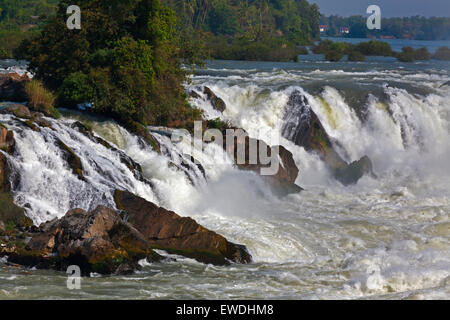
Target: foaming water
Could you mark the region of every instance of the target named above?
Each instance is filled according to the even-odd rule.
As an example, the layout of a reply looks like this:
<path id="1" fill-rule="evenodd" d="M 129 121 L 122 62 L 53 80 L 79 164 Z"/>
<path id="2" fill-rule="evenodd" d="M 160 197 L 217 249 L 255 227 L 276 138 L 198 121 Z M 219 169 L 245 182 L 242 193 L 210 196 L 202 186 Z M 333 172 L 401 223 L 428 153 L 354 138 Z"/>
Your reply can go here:
<path id="1" fill-rule="evenodd" d="M 216 61 L 193 77 L 187 89 L 201 92 L 206 85 L 225 101 L 227 108 L 223 114 L 217 113 L 203 96 L 192 100 L 210 118 L 219 117 L 245 129 L 254 136 L 263 132 L 281 134 L 287 103 L 292 92 L 299 91 L 306 97 L 311 108 L 318 116 L 343 158 L 350 162 L 367 155 L 372 159 L 377 178 L 363 177 L 356 186 L 344 187 L 333 179 L 319 158 L 281 137 L 279 142 L 292 152 L 300 171 L 297 183 L 307 191 L 282 198 L 274 196 L 263 180 L 255 173 L 239 171 L 221 148 L 214 144 L 207 144 L 202 152 L 193 152 L 185 142 L 175 143 L 162 134 L 153 133 L 163 148 L 162 156 L 114 122 L 88 119 L 72 114 L 59 121 L 52 121 L 55 131 L 45 129 L 39 134 L 21 126 L 10 116 L 2 115 L 0 120 L 18 131 L 19 156 L 12 158 L 22 177 L 15 189 L 18 193 L 15 201 L 23 205 L 29 203 L 28 212 L 37 223 L 62 214 L 74 204 L 88 209 L 94 202 L 110 204 L 113 188 L 124 188 L 184 216 L 189 216 L 232 241 L 246 245 L 255 260 L 253 264 L 222 267 L 206 265 L 182 257 L 155 264 L 142 261 L 143 270 L 125 277 L 94 277 L 83 279 L 81 292 L 66 291 L 64 274 L 44 271 L 33 271 L 25 277 L 22 270 L 10 267 L 7 273 L 0 271 L 0 298 L 89 298 L 198 299 L 202 298 L 241 299 L 328 299 L 339 298 L 450 299 L 450 149 L 450 88 L 441 85 L 450 80 L 448 68 L 432 64 L 390 67 L 382 61 L 348 66 L 328 64 L 319 61 L 308 64 L 281 64 L 235 63 Z M 58 137 L 81 157 L 87 183 L 75 177 L 60 156 L 54 142 Z M 79 119 L 119 150 L 110 150 L 93 142 L 70 126 Z M 142 166 L 144 179 L 139 179 L 119 160 L 121 151 Z M 191 156 L 201 162 L 204 173 L 191 160 Z"/>

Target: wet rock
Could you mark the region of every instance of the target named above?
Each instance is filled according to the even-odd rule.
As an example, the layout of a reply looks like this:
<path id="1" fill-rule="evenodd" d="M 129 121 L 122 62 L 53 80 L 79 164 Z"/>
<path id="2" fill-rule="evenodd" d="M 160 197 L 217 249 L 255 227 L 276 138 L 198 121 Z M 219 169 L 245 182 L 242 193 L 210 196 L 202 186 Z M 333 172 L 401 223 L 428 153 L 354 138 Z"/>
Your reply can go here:
<path id="1" fill-rule="evenodd" d="M 292 153 L 282 146 L 275 146 L 271 147 L 261 140 L 249 138 L 248 133 L 241 129 L 234 131 L 234 151 L 227 149 L 226 141 L 231 139 L 231 137 L 224 139 L 224 148 L 232 157 L 239 168 L 243 170 L 247 170 L 255 172 L 259 174 L 263 173 L 262 169 L 268 169 L 271 167 L 278 170 L 272 174 L 262 175 L 263 179 L 267 181 L 275 193 L 283 196 L 288 194 L 301 192 L 303 189 L 295 184 L 297 178 L 299 173 L 299 170 L 295 163 Z M 271 163 L 267 164 L 267 161 L 261 158 L 261 154 L 264 154 L 271 158 L 273 152 L 278 152 L 277 156 L 273 158 L 278 164 Z M 252 160 L 250 156 L 252 149 L 251 145 L 256 146 L 256 158 Z M 238 154 L 238 150 L 245 150 L 245 160 L 239 159 Z M 227 134 L 225 129 L 224 136 Z"/>
<path id="2" fill-rule="evenodd" d="M 47 120 L 43 117 L 45 117 L 43 113 L 37 112 L 33 112 L 31 116 L 31 121 L 32 121 L 41 127 L 52 128 L 51 123 Z"/>
<path id="3" fill-rule="evenodd" d="M 251 262 L 251 257 L 247 250 L 244 246 L 235 244 L 228 241 L 222 236 L 203 227 L 190 218 L 181 217 L 175 213 L 159 207 L 154 204 L 132 194 L 128 192 L 116 190 L 114 194 L 115 201 L 118 209 L 125 211 L 128 217 L 128 221 L 138 230 L 142 233 L 152 247 L 153 248 L 161 249 L 171 253 L 193 258 L 201 262 L 219 265 L 227 265 L 231 262 L 242 263 L 247 263 Z"/>
<path id="4" fill-rule="evenodd" d="M 139 260 L 150 257 L 153 261 L 163 258 L 152 251 L 146 239 L 133 227 L 122 220 L 116 211 L 106 207 L 101 206 L 89 213 L 80 209 L 70 210 L 63 218 L 42 224 L 38 234 L 35 234 L 23 249 L 17 249 L 8 255 L 8 261 L 22 265 L 48 269 L 65 270 L 70 265 L 78 265 L 84 275 L 88 275 L 92 272 L 103 274 L 126 274 L 137 268 Z"/>
<path id="5" fill-rule="evenodd" d="M 56 142 L 63 154 L 64 159 L 66 160 L 69 166 L 72 170 L 73 174 L 77 176 L 81 181 L 86 181 L 86 180 L 83 174 L 83 169 L 81 159 L 76 155 L 74 151 L 62 142 L 58 138 Z"/>
<path id="6" fill-rule="evenodd" d="M 201 99 L 201 96 L 194 90 L 189 90 L 188 93 L 188 95 L 194 99 Z"/>
<path id="7" fill-rule="evenodd" d="M 6 112 L 11 113 L 15 116 L 19 118 L 25 119 L 29 119 L 33 116 L 32 115 L 30 111 L 29 108 L 24 105 L 20 104 L 15 104 L 8 106 L 5 110 Z"/>
<path id="8" fill-rule="evenodd" d="M 316 152 L 325 163 L 336 179 L 345 185 L 355 184 L 366 174 L 374 175 L 371 160 L 366 156 L 359 160 L 349 164 L 337 153 L 332 144 L 332 140 L 321 123 L 319 119 L 312 109 L 306 97 L 299 91 L 294 91 L 290 97 L 286 108 L 282 133 L 285 138 L 304 148 L 309 152 Z"/>
<path id="9" fill-rule="evenodd" d="M 361 179 L 364 175 L 368 174 L 374 177 L 376 176 L 373 172 L 373 165 L 371 160 L 366 156 L 357 161 L 356 161 L 342 168 L 337 168 L 335 171 L 335 175 L 337 179 L 345 185 L 349 185 L 353 184 Z"/>
<path id="10" fill-rule="evenodd" d="M 209 88 L 205 86 L 204 89 L 204 93 L 207 97 L 214 109 L 220 111 L 220 112 L 224 112 L 226 109 L 226 105 L 224 101 L 220 98 Z"/>
<path id="11" fill-rule="evenodd" d="M 16 73 L 7 73 L 5 74 L 0 74 L 0 101 L 5 101 L 22 102 L 27 100 L 27 96 L 25 90 L 25 83 L 32 80 L 26 75 L 21 76 Z"/>
<path id="12" fill-rule="evenodd" d="M 101 138 L 95 135 L 94 134 L 91 129 L 87 128 L 82 122 L 76 121 L 70 126 L 75 129 L 87 137 L 92 141 L 96 143 L 100 144 L 106 148 L 115 152 L 119 154 L 121 162 L 126 165 L 131 172 L 132 172 L 136 179 L 143 182 L 151 183 L 145 179 L 143 174 L 141 165 L 136 162 L 128 156 L 122 151 L 114 147 L 109 143 Z M 98 169 L 101 170 L 101 168 Z"/>
<path id="13" fill-rule="evenodd" d="M 14 134 L 13 132 L 8 130 L 5 126 L 0 123 L 0 150 L 2 150 L 6 152 L 7 153 L 11 154 L 13 150 L 15 145 Z"/>

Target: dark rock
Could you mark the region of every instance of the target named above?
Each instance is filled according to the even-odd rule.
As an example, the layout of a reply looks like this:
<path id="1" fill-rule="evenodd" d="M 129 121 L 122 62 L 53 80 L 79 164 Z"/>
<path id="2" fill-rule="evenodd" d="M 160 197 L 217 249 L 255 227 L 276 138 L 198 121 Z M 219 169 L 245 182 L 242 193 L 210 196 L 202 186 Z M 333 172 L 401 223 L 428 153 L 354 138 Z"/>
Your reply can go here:
<path id="1" fill-rule="evenodd" d="M 12 153 L 15 145 L 14 134 L 12 131 L 10 131 L 0 123 L 0 150 L 2 150 L 10 154 Z"/>
<path id="2" fill-rule="evenodd" d="M 156 257 L 156 253 L 152 251 L 146 239 L 132 226 L 122 220 L 117 212 L 105 207 L 100 206 L 90 213 L 80 209 L 71 210 L 63 218 L 42 224 L 39 233 L 33 236 L 24 249 L 17 249 L 8 255 L 8 261 L 28 266 L 34 266 L 40 268 L 64 270 L 70 265 L 77 265 L 81 268 L 83 275 L 88 275 L 92 272 L 103 274 L 126 274 L 137 267 L 138 261 L 149 256 Z"/>
<path id="3" fill-rule="evenodd" d="M 0 101 L 5 101 L 22 102 L 27 100 L 27 96 L 25 90 L 25 83 L 32 80 L 26 75 L 20 75 L 16 73 L 7 73 L 5 74 L 0 74 Z"/>
<path id="4" fill-rule="evenodd" d="M 209 88 L 205 86 L 204 89 L 204 93 L 207 97 L 214 109 L 220 111 L 220 112 L 224 112 L 226 109 L 226 105 L 224 101 L 220 98 Z"/>
<path id="5" fill-rule="evenodd" d="M 83 174 L 83 169 L 81 159 L 76 155 L 72 149 L 71 149 L 60 140 L 58 138 L 56 142 L 63 154 L 64 159 L 66 160 L 73 173 L 74 174 L 82 181 L 86 181 L 86 180 Z"/>
<path id="6" fill-rule="evenodd" d="M 145 179 L 143 174 L 141 165 L 136 162 L 128 156 L 122 151 L 114 147 L 109 143 L 101 138 L 97 136 L 88 128 L 82 123 L 77 121 L 70 126 L 75 129 L 87 137 L 94 142 L 102 145 L 106 148 L 115 152 L 120 155 L 120 161 L 127 166 L 129 170 L 133 173 L 136 179 L 142 182 L 151 183 Z M 101 170 L 101 168 L 98 169 Z"/>
<path id="7" fill-rule="evenodd" d="M 251 257 L 244 246 L 239 245 L 229 242 L 222 236 L 203 227 L 190 218 L 180 217 L 175 213 L 159 207 L 154 204 L 132 194 L 128 192 L 116 190 L 114 196 L 118 209 L 126 211 L 129 221 L 134 227 L 141 232 L 153 248 L 161 249 L 171 253 L 193 258 L 201 262 L 219 265 L 228 265 L 230 261 L 238 263 L 247 263 L 251 262 Z"/>
<path id="8" fill-rule="evenodd" d="M 29 108 L 24 105 L 20 104 L 14 104 L 9 106 L 4 110 L 7 112 L 11 113 L 15 116 L 19 118 L 26 119 L 30 119 L 32 115 L 29 109 Z"/>
<path id="9" fill-rule="evenodd" d="M 331 139 L 317 116 L 312 109 L 306 97 L 299 91 L 294 91 L 290 96 L 285 113 L 284 122 L 282 133 L 285 138 L 304 148 L 309 152 L 316 152 L 325 163 L 338 181 L 345 185 L 356 184 L 363 175 L 368 174 L 373 175 L 372 163 L 368 157 L 364 157 L 360 160 L 349 164 L 337 153 L 333 146 Z"/>
<path id="10" fill-rule="evenodd" d="M 232 150 L 227 150 L 226 141 L 231 139 L 231 137 L 224 138 L 224 148 L 227 152 L 232 157 L 239 168 L 243 170 L 249 170 L 261 174 L 261 169 L 266 168 L 270 168 L 271 164 L 265 164 L 263 160 L 260 157 L 261 153 L 271 157 L 273 151 L 278 152 L 278 157 L 276 157 L 276 161 L 278 161 L 278 170 L 276 174 L 268 175 L 262 175 L 263 179 L 267 181 L 275 193 L 280 195 L 284 195 L 301 192 L 303 189 L 295 184 L 297 178 L 299 173 L 299 170 L 295 163 L 292 153 L 282 146 L 277 146 L 271 147 L 261 140 L 249 138 L 248 133 L 241 129 L 237 130 L 235 129 L 233 134 L 235 135 L 234 140 L 234 154 Z M 250 158 L 251 145 L 256 145 L 257 158 L 253 164 Z M 239 161 L 243 159 L 238 159 L 238 150 L 245 150 L 245 161 Z M 227 136 L 226 129 L 223 136 Z"/>
<path id="11" fill-rule="evenodd" d="M 39 112 L 33 112 L 31 116 L 31 121 L 32 121 L 41 127 L 52 128 L 51 123 L 47 120 L 44 118 L 44 114 Z"/>
<path id="12" fill-rule="evenodd" d="M 353 184 L 361 179 L 364 175 L 369 174 L 374 177 L 372 161 L 366 156 L 357 161 L 356 161 L 343 168 L 337 168 L 335 171 L 335 175 L 337 179 L 345 185 Z"/>
<path id="13" fill-rule="evenodd" d="M 0 192 L 9 192 L 11 189 L 10 181 L 9 180 L 10 174 L 10 170 L 7 158 L 4 154 L 0 152 Z"/>
<path id="14" fill-rule="evenodd" d="M 190 90 L 189 92 L 188 90 L 188 95 L 193 98 L 195 99 L 199 99 L 202 97 L 194 90 Z"/>

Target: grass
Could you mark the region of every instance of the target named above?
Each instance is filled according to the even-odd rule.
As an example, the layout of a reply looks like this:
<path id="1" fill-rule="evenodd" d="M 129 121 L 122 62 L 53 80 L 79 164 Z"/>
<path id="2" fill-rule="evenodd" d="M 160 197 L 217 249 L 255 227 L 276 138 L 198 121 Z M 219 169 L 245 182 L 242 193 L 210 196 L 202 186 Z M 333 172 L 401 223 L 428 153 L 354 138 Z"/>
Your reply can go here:
<path id="1" fill-rule="evenodd" d="M 47 116 L 50 116 L 55 118 L 59 118 L 60 114 L 54 106 L 56 99 L 52 92 L 45 88 L 41 82 L 36 80 L 33 80 L 26 83 L 25 90 L 29 100 L 28 105 L 36 111 L 41 112 Z"/>

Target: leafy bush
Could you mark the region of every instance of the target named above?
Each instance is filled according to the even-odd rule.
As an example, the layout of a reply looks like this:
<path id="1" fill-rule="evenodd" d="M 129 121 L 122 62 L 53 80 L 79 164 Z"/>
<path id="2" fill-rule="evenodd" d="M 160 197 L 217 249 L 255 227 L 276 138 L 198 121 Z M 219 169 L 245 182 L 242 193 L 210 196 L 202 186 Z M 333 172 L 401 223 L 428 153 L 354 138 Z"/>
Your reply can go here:
<path id="1" fill-rule="evenodd" d="M 225 38 L 223 37 L 219 38 L 215 37 L 209 40 L 208 45 L 211 51 L 211 57 L 215 59 L 232 60 L 263 61 L 281 61 L 285 62 L 290 61 L 297 61 L 301 50 L 295 46 L 284 41 L 280 38 L 267 38 L 256 41 L 250 41 L 244 38 L 239 39 Z"/>
<path id="2" fill-rule="evenodd" d="M 417 49 L 414 54 L 414 59 L 417 60 L 429 60 L 431 59 L 431 55 L 428 50 L 424 47 L 424 48 Z"/>
<path id="3" fill-rule="evenodd" d="M 441 60 L 450 60 L 450 49 L 447 47 L 440 47 L 433 56 L 434 59 Z"/>
<path id="4" fill-rule="evenodd" d="M 93 96 L 94 91 L 92 87 L 89 83 L 88 75 L 80 72 L 76 72 L 69 75 L 64 81 L 58 92 L 58 106 L 62 107 L 75 108 L 79 104 L 88 102 L 92 102 Z"/>
<path id="5" fill-rule="evenodd" d="M 367 56 L 391 56 L 393 55 L 393 51 L 391 47 L 388 43 L 381 41 L 372 40 L 368 42 L 363 42 L 356 45 L 355 48 L 358 51 Z"/>
<path id="6" fill-rule="evenodd" d="M 341 51 L 337 50 L 330 50 L 326 52 L 325 57 L 325 58 L 327 61 L 336 62 L 340 61 L 342 59 L 344 55 Z"/>
<path id="7" fill-rule="evenodd" d="M 413 48 L 409 47 L 404 47 L 403 49 L 402 47 L 402 52 L 398 54 L 397 55 L 398 60 L 402 62 L 414 62 L 415 60 L 415 52 Z"/>
<path id="8" fill-rule="evenodd" d="M 366 59 L 365 55 L 360 52 L 356 50 L 352 50 L 348 55 L 348 60 L 351 61 L 365 61 Z"/>
<path id="9" fill-rule="evenodd" d="M 324 39 L 326 40 L 322 40 L 317 44 L 312 47 L 312 50 L 314 54 L 324 54 L 328 51 L 329 51 L 333 43 L 334 42 L 328 39 Z"/>
<path id="10" fill-rule="evenodd" d="M 25 91 L 28 97 L 28 105 L 36 111 L 41 112 L 46 115 L 58 118 L 60 117 L 59 112 L 55 109 L 54 105 L 55 101 L 55 96 L 47 89 L 43 85 L 40 81 L 36 80 L 32 80 L 25 84 Z"/>

